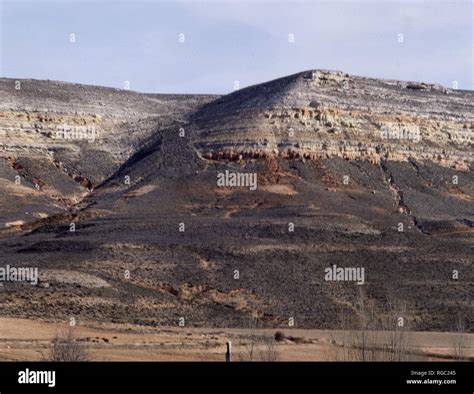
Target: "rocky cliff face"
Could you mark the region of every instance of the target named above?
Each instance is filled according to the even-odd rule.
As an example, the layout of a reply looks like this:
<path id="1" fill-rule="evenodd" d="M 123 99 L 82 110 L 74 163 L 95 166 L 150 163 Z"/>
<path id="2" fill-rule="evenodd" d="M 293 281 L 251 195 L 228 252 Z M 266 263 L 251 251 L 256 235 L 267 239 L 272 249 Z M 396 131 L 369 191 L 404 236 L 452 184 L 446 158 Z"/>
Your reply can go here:
<path id="1" fill-rule="evenodd" d="M 192 117 L 197 126 L 196 144 L 206 158 L 218 159 L 226 158 L 278 156 L 287 158 L 318 159 L 336 156 L 352 160 L 360 159 L 378 163 L 383 159 L 405 161 L 410 157 L 420 160 L 428 160 L 453 168 L 467 170 L 472 162 L 472 137 L 474 133 L 474 92 L 448 89 L 437 85 L 380 80 L 351 76 L 340 72 L 318 70 L 301 73 L 264 84 L 250 87 L 221 98 L 206 105 Z"/>

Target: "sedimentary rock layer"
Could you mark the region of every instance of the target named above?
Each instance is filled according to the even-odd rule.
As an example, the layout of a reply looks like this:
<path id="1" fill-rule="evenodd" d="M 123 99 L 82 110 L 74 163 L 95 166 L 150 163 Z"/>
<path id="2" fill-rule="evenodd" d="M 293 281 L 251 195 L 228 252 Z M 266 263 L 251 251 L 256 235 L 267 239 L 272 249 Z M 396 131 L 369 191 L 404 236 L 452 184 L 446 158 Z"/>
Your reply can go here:
<path id="1" fill-rule="evenodd" d="M 349 159 L 362 159 L 377 163 L 384 159 L 404 161 L 411 157 L 420 160 L 430 160 L 445 166 L 467 170 L 472 162 L 472 136 L 474 132 L 474 93 L 444 88 L 438 85 L 382 80 L 352 76 L 340 72 L 316 70 L 301 73 L 259 85 L 253 86 L 223 97 L 206 105 L 191 117 L 196 127 L 196 145 L 202 152 L 204 157 L 211 159 L 234 159 L 250 157 L 278 156 L 288 158 L 316 159 L 337 156 Z"/>

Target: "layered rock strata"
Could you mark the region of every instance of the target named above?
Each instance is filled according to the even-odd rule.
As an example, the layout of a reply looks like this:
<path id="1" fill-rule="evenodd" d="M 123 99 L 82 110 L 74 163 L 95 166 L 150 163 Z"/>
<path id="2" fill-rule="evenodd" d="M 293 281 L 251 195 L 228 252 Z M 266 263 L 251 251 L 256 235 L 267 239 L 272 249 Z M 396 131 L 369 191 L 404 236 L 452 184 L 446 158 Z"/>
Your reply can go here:
<path id="1" fill-rule="evenodd" d="M 197 129 L 196 145 L 205 158 L 237 160 L 248 157 L 253 158 L 271 156 L 290 158 L 315 159 L 336 156 L 348 159 L 361 159 L 376 163 L 384 159 L 403 161 L 412 158 L 419 160 L 430 160 L 445 166 L 463 170 L 469 169 L 472 161 L 472 137 L 474 133 L 474 92 L 455 90 L 431 84 L 382 80 L 352 76 L 341 72 L 317 70 L 297 74 L 267 83 L 250 87 L 223 97 L 206 105 L 192 117 Z"/>

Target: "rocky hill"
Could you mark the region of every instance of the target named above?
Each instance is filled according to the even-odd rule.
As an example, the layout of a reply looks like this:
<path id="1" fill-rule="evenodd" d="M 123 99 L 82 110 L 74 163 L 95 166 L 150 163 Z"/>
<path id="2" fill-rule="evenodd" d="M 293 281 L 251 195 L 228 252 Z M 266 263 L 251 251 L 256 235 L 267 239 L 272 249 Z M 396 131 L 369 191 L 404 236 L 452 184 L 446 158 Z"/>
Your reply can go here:
<path id="1" fill-rule="evenodd" d="M 472 270 L 474 183 L 472 171 L 474 120 L 474 93 L 422 83 L 379 80 L 348 75 L 341 72 L 317 70 L 300 73 L 222 96 L 190 95 L 156 95 L 47 81 L 21 80 L 0 80 L 0 247 L 5 265 L 39 267 L 39 284 L 5 283 L 0 288 L 0 302 L 4 314 L 54 318 L 128 322 L 152 325 L 176 325 L 182 317 L 191 326 L 245 327 L 252 318 L 270 327 L 287 327 L 291 317 L 296 327 L 339 328 L 341 312 L 354 318 L 359 290 L 364 289 L 380 316 L 389 315 L 394 302 L 405 305 L 402 312 L 412 329 L 451 330 L 454 316 L 462 316 L 468 330 L 472 330 Z M 332 267 L 365 268 L 364 284 L 326 280 L 325 269 Z M 219 182 L 231 173 L 255 176 L 255 185 Z"/>

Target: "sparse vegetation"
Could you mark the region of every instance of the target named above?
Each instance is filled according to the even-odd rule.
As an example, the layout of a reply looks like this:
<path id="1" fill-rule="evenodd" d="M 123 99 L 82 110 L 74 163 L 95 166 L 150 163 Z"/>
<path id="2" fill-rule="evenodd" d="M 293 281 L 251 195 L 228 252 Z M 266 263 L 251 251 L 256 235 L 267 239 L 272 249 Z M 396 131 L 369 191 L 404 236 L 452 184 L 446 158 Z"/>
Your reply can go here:
<path id="1" fill-rule="evenodd" d="M 355 318 L 351 325 L 345 313 L 341 312 L 341 324 L 342 334 L 341 353 L 343 361 L 406 361 L 411 359 L 410 346 L 410 335 L 407 317 L 406 304 L 389 300 L 389 304 L 388 312 L 384 313 L 378 312 L 374 301 L 368 298 L 365 292 L 361 290 L 354 306 Z M 335 340 L 331 340 L 332 345 L 338 344 Z"/>
<path id="2" fill-rule="evenodd" d="M 466 332 L 464 321 L 460 315 L 458 316 L 454 330 L 453 345 L 453 358 L 459 361 L 466 360 L 466 356 L 465 352 L 466 348 L 466 339 L 465 330 Z"/>
<path id="3" fill-rule="evenodd" d="M 270 362 L 274 362 L 279 360 L 279 356 L 278 352 L 276 348 L 275 341 L 273 337 L 266 335 L 262 335 L 256 334 L 248 337 L 246 343 L 242 345 L 242 349 L 237 355 L 237 361 L 253 361 Z"/>
<path id="4" fill-rule="evenodd" d="M 282 331 L 278 331 L 276 332 L 274 337 L 275 341 L 279 342 L 283 341 L 286 337 L 284 333 Z"/>
<path id="5" fill-rule="evenodd" d="M 279 360 L 279 355 L 276 346 L 276 335 L 272 336 L 267 334 L 263 334 L 260 330 L 261 329 L 259 321 L 255 319 L 250 322 L 251 331 L 245 338 L 241 344 L 241 349 L 237 354 L 236 360 L 241 361 L 251 361 L 274 362 Z"/>
<path id="6" fill-rule="evenodd" d="M 90 357 L 86 345 L 76 338 L 73 327 L 69 327 L 69 330 L 56 334 L 51 343 L 48 356 L 45 361 L 69 362 L 88 361 Z"/>

